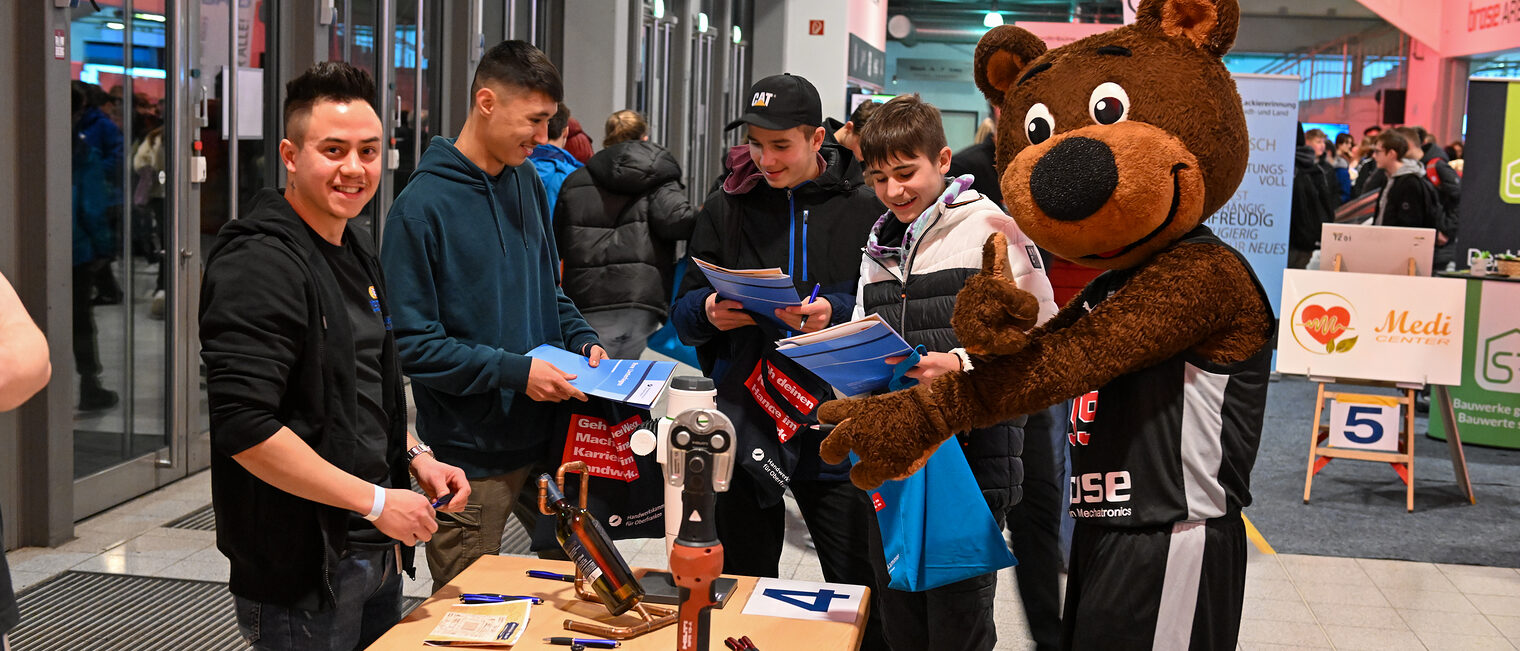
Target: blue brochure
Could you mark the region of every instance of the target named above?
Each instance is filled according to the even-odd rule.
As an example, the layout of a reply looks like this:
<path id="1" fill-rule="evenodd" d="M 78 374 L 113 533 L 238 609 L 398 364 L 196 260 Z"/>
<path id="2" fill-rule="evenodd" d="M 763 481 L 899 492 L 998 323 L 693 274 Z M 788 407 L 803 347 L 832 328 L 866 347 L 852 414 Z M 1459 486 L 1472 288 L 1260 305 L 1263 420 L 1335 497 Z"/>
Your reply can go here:
<path id="1" fill-rule="evenodd" d="M 739 301 L 749 311 L 775 321 L 774 310 L 802 304 L 791 277 L 778 268 L 768 269 L 733 270 L 720 267 L 699 259 L 692 258 L 721 298 Z"/>
<path id="2" fill-rule="evenodd" d="M 670 381 L 676 366 L 675 362 L 642 360 L 623 360 L 603 359 L 597 367 L 591 367 L 587 357 L 545 344 L 530 351 L 527 356 L 546 361 L 563 371 L 578 376 L 569 383 L 587 395 L 600 397 L 648 410 L 658 399 Z"/>
<path id="3" fill-rule="evenodd" d="M 879 315 L 873 315 L 815 332 L 784 339 L 778 342 L 778 352 L 792 359 L 846 395 L 858 395 L 887 387 L 893 376 L 894 367 L 884 362 L 885 358 L 911 355 L 913 349 Z"/>

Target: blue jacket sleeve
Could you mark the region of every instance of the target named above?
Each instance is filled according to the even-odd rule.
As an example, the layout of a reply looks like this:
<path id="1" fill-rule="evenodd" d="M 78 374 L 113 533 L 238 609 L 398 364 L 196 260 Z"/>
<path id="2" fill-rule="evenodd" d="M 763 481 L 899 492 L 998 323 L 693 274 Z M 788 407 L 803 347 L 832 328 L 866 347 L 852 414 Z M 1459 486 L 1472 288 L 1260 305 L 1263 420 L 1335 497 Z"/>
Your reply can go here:
<path id="1" fill-rule="evenodd" d="M 671 320 L 681 341 L 689 346 L 697 346 L 705 343 L 721 332 L 707 319 L 705 312 L 706 298 L 715 292 L 710 286 L 690 289 L 677 300 L 671 309 Z M 693 272 L 688 266 L 688 275 Z"/>
<path id="2" fill-rule="evenodd" d="M 381 257 L 392 305 L 394 330 L 403 371 L 415 381 L 436 390 L 455 395 L 477 394 L 505 388 L 519 390 L 526 388 L 531 359 L 492 346 L 466 342 L 449 335 L 441 321 L 437 280 L 432 274 L 438 254 L 430 227 L 422 220 L 399 215 L 394 209 L 387 220 Z"/>
<path id="3" fill-rule="evenodd" d="M 820 294 L 820 298 L 826 298 L 831 305 L 832 311 L 828 326 L 836 325 L 850 321 L 856 305 L 856 295 L 851 292 L 839 292 L 835 293 Z"/>

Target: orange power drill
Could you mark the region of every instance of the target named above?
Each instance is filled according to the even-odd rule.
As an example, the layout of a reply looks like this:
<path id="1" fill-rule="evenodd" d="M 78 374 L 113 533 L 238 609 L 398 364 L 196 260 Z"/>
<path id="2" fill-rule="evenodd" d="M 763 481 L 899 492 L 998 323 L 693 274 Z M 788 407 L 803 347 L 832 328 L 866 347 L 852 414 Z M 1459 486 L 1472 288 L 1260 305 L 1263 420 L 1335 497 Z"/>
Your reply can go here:
<path id="1" fill-rule="evenodd" d="M 689 409 L 677 415 L 670 430 L 667 481 L 683 488 L 680 529 L 669 558 L 675 585 L 679 588 L 679 616 L 677 638 L 679 651 L 707 651 L 710 634 L 710 611 L 717 602 L 715 584 L 723 568 L 723 548 L 717 537 L 714 515 L 716 492 L 727 492 L 734 465 L 734 428 L 730 420 L 719 411 L 707 409 Z"/>

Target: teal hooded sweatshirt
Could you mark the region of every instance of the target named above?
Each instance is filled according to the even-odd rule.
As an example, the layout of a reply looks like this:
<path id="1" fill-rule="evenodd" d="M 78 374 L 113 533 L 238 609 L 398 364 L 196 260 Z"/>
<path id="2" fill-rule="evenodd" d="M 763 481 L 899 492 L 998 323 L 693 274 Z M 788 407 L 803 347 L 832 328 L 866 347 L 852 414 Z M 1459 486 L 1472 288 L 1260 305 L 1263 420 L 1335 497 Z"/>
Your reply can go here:
<path id="1" fill-rule="evenodd" d="M 525 393 L 531 362 L 525 353 L 544 343 L 584 354 L 599 339 L 559 287 L 557 250 L 544 186 L 530 161 L 491 177 L 457 150 L 453 140 L 436 136 L 386 218 L 381 257 L 392 305 L 394 331 L 403 372 L 410 377 L 417 409 L 417 434 L 444 461 L 461 467 L 472 479 L 502 474 L 537 461 L 550 434 L 555 406 L 531 400 Z"/>

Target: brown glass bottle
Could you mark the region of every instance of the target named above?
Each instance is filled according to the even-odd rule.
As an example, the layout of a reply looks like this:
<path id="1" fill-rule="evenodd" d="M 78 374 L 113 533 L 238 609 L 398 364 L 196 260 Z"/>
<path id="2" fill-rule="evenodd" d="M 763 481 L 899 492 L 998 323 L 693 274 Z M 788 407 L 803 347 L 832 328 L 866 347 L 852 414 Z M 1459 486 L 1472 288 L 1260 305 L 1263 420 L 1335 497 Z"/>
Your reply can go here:
<path id="1" fill-rule="evenodd" d="M 617 550 L 609 536 L 589 511 L 571 502 L 548 474 L 540 476 L 540 481 L 545 487 L 548 505 L 556 512 L 556 536 L 563 549 L 602 600 L 611 614 L 619 615 L 630 609 L 644 597 L 644 590 L 634 576 L 632 570 Z"/>

